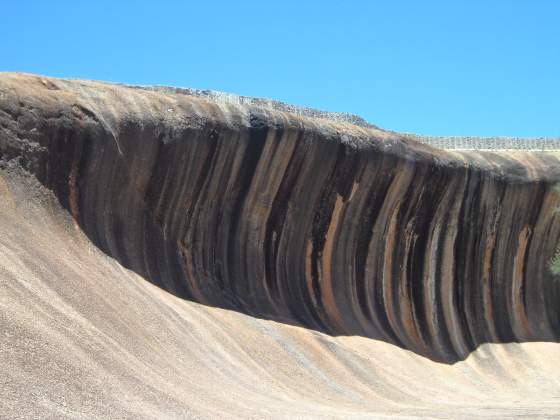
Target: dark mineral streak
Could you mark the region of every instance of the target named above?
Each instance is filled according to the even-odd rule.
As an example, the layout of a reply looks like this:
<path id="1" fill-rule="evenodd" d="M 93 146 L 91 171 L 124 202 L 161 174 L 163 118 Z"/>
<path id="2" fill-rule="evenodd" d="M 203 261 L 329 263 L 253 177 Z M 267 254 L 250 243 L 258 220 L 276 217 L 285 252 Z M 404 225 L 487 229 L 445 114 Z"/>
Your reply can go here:
<path id="1" fill-rule="evenodd" d="M 560 335 L 560 284 L 549 268 L 560 238 L 560 195 L 554 187 L 560 180 L 560 156 L 557 152 L 515 151 L 447 151 L 420 144 L 409 137 L 367 126 L 359 127 L 346 122 L 302 116 L 251 105 L 225 103 L 200 97 L 91 82 L 59 80 L 26 75 L 6 74 L 0 75 L 0 159 L 3 165 L 20 164 L 52 190 L 93 242 L 109 255 L 156 284 L 181 297 L 258 316 L 299 324 L 335 335 L 361 335 L 391 342 L 438 361 L 451 362 L 462 359 L 483 342 L 556 341 Z"/>

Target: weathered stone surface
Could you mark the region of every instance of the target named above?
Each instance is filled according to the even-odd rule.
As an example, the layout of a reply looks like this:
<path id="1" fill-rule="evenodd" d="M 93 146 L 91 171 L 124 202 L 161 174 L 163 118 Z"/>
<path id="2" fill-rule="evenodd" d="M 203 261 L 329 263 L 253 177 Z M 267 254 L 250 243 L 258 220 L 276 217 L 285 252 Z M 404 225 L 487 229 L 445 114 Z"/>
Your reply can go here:
<path id="1" fill-rule="evenodd" d="M 12 417 L 31 418 L 41 416 L 85 418 L 192 417 L 370 417 L 374 415 L 482 416 L 549 415 L 557 414 L 558 338 L 560 334 L 560 282 L 549 267 L 560 242 L 560 153 L 553 151 L 452 151 L 433 148 L 404 135 L 349 123 L 345 116 L 281 112 L 273 106 L 217 100 L 201 96 L 83 81 L 70 81 L 10 73 L 0 75 L 0 326 L 0 367 L 3 372 L 1 411 Z M 67 210 L 66 214 L 43 188 L 22 174 L 22 168 L 34 175 Z M 142 281 L 142 277 L 184 299 L 177 299 Z"/>
<path id="2" fill-rule="evenodd" d="M 560 179 L 560 160 L 557 152 L 454 152 L 436 149 L 380 129 L 299 116 L 253 106 L 209 101 L 202 98 L 92 82 L 56 80 L 32 76 L 5 74 L 0 79 L 1 159 L 16 159 L 54 193 L 96 245 L 127 267 L 174 294 L 206 304 L 313 328 L 334 335 L 359 335 L 387 341 L 438 361 L 452 362 L 464 358 L 481 343 L 556 340 L 560 331 L 559 285 L 548 268 L 560 238 L 559 195 L 553 187 Z"/>
<path id="3" fill-rule="evenodd" d="M 483 344 L 464 360 L 452 365 L 438 363 L 379 340 L 345 336 L 334 337 L 308 329 L 261 319 L 176 298 L 125 268 L 95 248 L 53 196 L 29 177 L 19 175 L 17 169 L 0 170 L 0 417 L 10 419 L 214 419 L 313 418 L 322 419 L 421 418 L 556 418 L 559 411 L 558 380 L 560 373 L 559 343 Z"/>

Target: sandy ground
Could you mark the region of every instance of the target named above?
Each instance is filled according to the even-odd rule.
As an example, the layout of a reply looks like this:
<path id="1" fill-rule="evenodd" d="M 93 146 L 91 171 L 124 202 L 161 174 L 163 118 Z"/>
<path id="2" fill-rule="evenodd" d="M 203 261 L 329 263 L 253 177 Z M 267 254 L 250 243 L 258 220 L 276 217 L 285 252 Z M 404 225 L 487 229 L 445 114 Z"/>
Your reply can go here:
<path id="1" fill-rule="evenodd" d="M 405 418 L 509 418 L 513 417 L 556 418 L 560 415 L 560 345 L 556 343 L 488 344 L 477 349 L 465 361 L 450 365 L 436 363 L 389 344 L 359 337 L 332 337 L 316 332 L 185 301 L 162 291 L 96 249 L 49 193 L 31 179 L 0 170 L 0 418 L 113 418 L 380 418 L 398 416 Z"/>

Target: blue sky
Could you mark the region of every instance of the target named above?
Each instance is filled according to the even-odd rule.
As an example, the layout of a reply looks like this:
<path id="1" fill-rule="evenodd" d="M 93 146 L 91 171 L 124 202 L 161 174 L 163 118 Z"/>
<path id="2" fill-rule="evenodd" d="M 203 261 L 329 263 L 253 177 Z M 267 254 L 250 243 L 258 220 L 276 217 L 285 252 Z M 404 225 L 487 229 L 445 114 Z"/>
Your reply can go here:
<path id="1" fill-rule="evenodd" d="M 71 77 L 143 84 L 158 84 L 220 90 L 251 96 L 267 97 L 324 110 L 356 113 L 384 128 L 421 134 L 452 135 L 560 136 L 560 0 L 376 1 L 313 1 L 309 0 L 247 1 L 41 1 L 5 0 L 2 5 L 2 22 L 0 26 L 0 70 L 30 72 L 59 77 Z"/>

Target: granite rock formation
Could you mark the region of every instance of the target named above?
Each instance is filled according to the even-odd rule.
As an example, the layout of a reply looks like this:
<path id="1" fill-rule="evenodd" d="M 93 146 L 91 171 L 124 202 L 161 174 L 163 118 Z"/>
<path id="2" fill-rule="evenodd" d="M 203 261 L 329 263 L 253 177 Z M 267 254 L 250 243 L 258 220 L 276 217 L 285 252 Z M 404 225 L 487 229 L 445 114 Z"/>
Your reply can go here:
<path id="1" fill-rule="evenodd" d="M 56 196 L 95 245 L 129 269 L 179 297 L 264 318 L 303 326 L 333 335 L 356 335 L 385 341 L 437 361 L 450 363 L 464 359 L 482 343 L 556 341 L 560 334 L 560 285 L 549 268 L 560 239 L 560 195 L 554 187 L 560 180 L 560 154 L 553 151 L 454 151 L 435 148 L 396 133 L 319 116 L 298 115 L 252 104 L 236 104 L 179 92 L 171 93 L 94 82 L 61 80 L 21 74 L 0 75 L 0 159 L 5 167 L 17 165 L 31 173 Z"/>
<path id="2" fill-rule="evenodd" d="M 560 373 L 559 343 L 535 342 L 481 345 L 464 360 L 451 365 L 435 362 L 380 340 L 351 336 L 335 337 L 308 329 L 258 318 L 178 298 L 145 280 L 93 246 L 53 194 L 16 166 L 8 165 L 0 174 L 0 417 L 8 419 L 217 419 L 317 419 L 428 418 L 432 419 L 515 418 L 556 418 L 559 411 L 558 380 Z"/>

